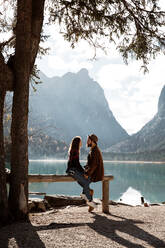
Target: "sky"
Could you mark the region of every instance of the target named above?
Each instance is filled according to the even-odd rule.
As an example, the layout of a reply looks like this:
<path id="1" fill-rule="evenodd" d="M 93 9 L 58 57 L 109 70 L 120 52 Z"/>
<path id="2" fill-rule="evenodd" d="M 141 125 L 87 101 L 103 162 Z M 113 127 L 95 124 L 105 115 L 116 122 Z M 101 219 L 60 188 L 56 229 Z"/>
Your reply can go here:
<path id="1" fill-rule="evenodd" d="M 155 60 L 151 61 L 148 67 L 150 73 L 144 74 L 140 69 L 141 64 L 135 60 L 130 62 L 128 65 L 124 64 L 123 60 L 120 54 L 116 50 L 112 45 L 107 51 L 107 55 L 102 50 L 97 50 L 96 60 L 93 60 L 94 52 L 93 48 L 88 45 L 85 41 L 81 41 L 74 49 L 71 48 L 69 43 L 63 39 L 63 38 L 58 32 L 54 30 L 54 26 L 47 28 L 47 34 L 50 34 L 51 38 L 43 45 L 51 48 L 49 54 L 37 60 L 38 68 L 49 77 L 57 76 L 61 76 L 68 72 L 72 72 L 77 73 L 80 69 L 85 68 L 89 70 L 89 76 L 99 83 L 103 89 L 111 111 L 112 111 L 116 119 L 125 130 L 130 134 L 136 133 L 138 131 L 149 121 L 153 118 L 157 111 L 158 100 L 162 89 L 165 84 L 165 75 L 164 70 L 165 60 L 165 56 L 161 55 L 156 58 Z"/>
<path id="2" fill-rule="evenodd" d="M 89 76 L 99 83 L 103 89 L 111 111 L 112 111 L 116 119 L 125 130 L 130 134 L 136 133 L 138 131 L 149 121 L 153 118 L 157 111 L 158 100 L 163 86 L 165 85 L 165 56 L 161 55 L 156 58 L 155 60 L 151 61 L 148 67 L 149 73 L 144 75 L 142 71 L 140 71 L 140 63 L 136 61 L 129 62 L 129 65 L 125 65 L 121 56 L 112 44 L 107 50 L 107 54 L 100 50 L 97 50 L 96 60 L 92 60 L 95 51 L 84 41 L 79 42 L 73 50 L 69 43 L 64 40 L 54 26 L 48 26 L 45 33 L 51 36 L 43 45 L 50 48 L 49 54 L 36 61 L 39 69 L 49 77 L 57 76 L 61 76 L 68 72 L 72 72 L 77 73 L 80 69 L 85 68 L 89 71 Z M 159 0 L 163 10 L 165 9 L 165 0 Z"/>
<path id="3" fill-rule="evenodd" d="M 94 49 L 88 45 L 88 43 L 84 41 L 79 42 L 74 49 L 71 48 L 70 43 L 64 40 L 54 26 L 47 26 L 45 34 L 50 35 L 50 39 L 42 45 L 50 48 L 49 54 L 36 61 L 39 69 L 49 77 L 57 76 L 61 76 L 68 72 L 72 72 L 77 73 L 80 69 L 85 68 L 89 71 L 89 76 L 99 83 L 104 90 L 105 96 L 108 102 L 110 109 L 117 120 L 124 129 L 130 134 L 136 133 L 149 121 L 153 118 L 157 111 L 158 100 L 162 89 L 165 84 L 165 74 L 164 72 L 165 56 L 161 55 L 154 60 L 150 61 L 148 68 L 150 72 L 144 75 L 140 68 L 141 64 L 136 61 L 131 61 L 128 65 L 124 64 L 123 59 L 112 44 L 108 46 L 107 54 L 100 50 L 97 50 L 96 60 L 92 59 L 94 55 Z M 165 10 L 165 0 L 159 0 L 162 10 Z M 6 38 L 12 34 L 1 34 L 0 41 Z M 2 6 L 0 4 L 0 11 Z"/>

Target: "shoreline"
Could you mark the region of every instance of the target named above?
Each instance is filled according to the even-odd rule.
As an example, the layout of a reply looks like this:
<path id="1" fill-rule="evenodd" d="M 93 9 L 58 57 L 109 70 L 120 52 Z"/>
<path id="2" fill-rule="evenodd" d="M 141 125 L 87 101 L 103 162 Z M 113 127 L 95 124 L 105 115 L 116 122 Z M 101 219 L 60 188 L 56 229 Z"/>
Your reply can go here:
<path id="1" fill-rule="evenodd" d="M 165 164 L 165 161 L 141 161 L 143 160 L 136 161 L 132 160 L 134 161 L 128 160 L 110 160 L 104 159 L 105 164 L 106 162 L 113 163 L 124 163 L 137 164 L 135 163 L 140 164 Z M 60 163 L 64 162 L 67 162 L 67 159 L 58 159 L 54 158 L 50 159 L 49 158 L 47 159 L 29 159 L 29 162 L 62 162 Z M 87 161 L 83 159 L 79 160 L 82 162 L 86 162 Z"/>
<path id="2" fill-rule="evenodd" d="M 45 200 L 54 208 L 59 207 L 66 207 L 71 205 L 80 206 L 84 206 L 85 203 L 84 203 L 79 195 L 72 195 L 54 194 L 45 194 L 43 198 L 41 198 L 41 195 L 43 195 L 43 193 L 37 193 L 35 192 L 31 195 L 35 195 L 35 197 L 28 197 L 28 200 L 32 202 L 43 202 L 44 204 Z M 130 201 L 120 201 L 119 199 L 117 200 L 110 200 L 109 198 L 109 204 L 107 205 L 112 206 L 112 205 L 116 206 L 120 206 L 139 207 L 144 207 L 161 206 L 165 206 L 165 201 L 159 202 L 150 202 L 146 200 L 144 200 L 143 204 L 142 202 L 136 203 L 135 202 L 131 204 Z M 101 199 L 96 197 L 96 198 L 93 199 L 96 204 L 101 206 L 102 205 L 102 201 Z M 51 201 L 53 201 L 53 205 L 55 200 L 57 204 L 58 201 L 58 205 L 54 204 L 53 206 Z M 40 194 L 40 198 L 39 196 Z M 50 200 L 49 198 L 50 196 Z"/>
<path id="3" fill-rule="evenodd" d="M 135 164 L 133 163 L 144 164 L 165 164 L 165 161 L 140 161 L 142 160 L 137 161 L 133 161 L 127 160 L 128 161 L 124 160 L 125 161 L 121 160 L 104 160 L 104 162 L 117 163 L 130 163 Z"/>

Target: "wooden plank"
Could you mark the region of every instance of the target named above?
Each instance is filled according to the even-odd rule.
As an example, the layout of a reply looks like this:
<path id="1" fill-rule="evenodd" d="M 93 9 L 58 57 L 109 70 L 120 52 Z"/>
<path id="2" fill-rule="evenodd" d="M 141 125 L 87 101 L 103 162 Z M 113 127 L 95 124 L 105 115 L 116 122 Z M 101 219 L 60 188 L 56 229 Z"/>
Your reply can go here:
<path id="1" fill-rule="evenodd" d="M 27 194 L 32 195 L 42 195 L 46 196 L 46 193 L 40 192 L 30 192 Z"/>
<path id="2" fill-rule="evenodd" d="M 109 213 L 109 181 L 107 180 L 103 181 L 102 182 L 102 212 L 105 213 Z"/>
<path id="3" fill-rule="evenodd" d="M 108 180 L 109 181 L 114 179 L 114 176 L 110 175 L 105 175 L 103 181 Z"/>
<path id="4" fill-rule="evenodd" d="M 40 175 L 36 174 L 36 175 L 34 174 L 32 174 L 28 176 L 29 183 L 30 182 L 71 182 L 76 180 L 70 176 L 66 175 L 57 175 L 51 174 L 53 175 L 48 174 L 47 176 L 47 174 L 43 175 L 44 174 Z"/>
<path id="5" fill-rule="evenodd" d="M 43 175 L 35 174 L 30 174 L 29 176 L 28 174 L 28 179 L 30 183 L 35 182 L 72 182 L 76 180 L 70 176 L 66 175 L 62 175 L 48 174 L 41 174 Z M 112 179 L 115 178 L 111 175 L 106 175 L 103 180 L 106 181 L 114 180 Z"/>

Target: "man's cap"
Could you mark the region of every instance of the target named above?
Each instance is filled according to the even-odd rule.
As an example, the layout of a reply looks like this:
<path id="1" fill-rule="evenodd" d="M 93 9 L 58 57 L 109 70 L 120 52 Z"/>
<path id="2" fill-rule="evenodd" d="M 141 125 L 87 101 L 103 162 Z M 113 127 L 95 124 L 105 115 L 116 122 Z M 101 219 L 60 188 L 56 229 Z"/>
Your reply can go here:
<path id="1" fill-rule="evenodd" d="M 90 135 L 87 136 L 94 142 L 97 143 L 98 141 L 98 137 L 94 134 L 92 134 Z"/>

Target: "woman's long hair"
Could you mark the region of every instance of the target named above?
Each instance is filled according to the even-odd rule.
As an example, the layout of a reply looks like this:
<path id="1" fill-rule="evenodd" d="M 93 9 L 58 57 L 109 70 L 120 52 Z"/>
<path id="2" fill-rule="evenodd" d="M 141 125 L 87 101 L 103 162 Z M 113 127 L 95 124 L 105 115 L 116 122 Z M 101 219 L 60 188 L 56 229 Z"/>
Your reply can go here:
<path id="1" fill-rule="evenodd" d="M 77 151 L 79 154 L 80 150 L 80 146 L 81 138 L 80 136 L 77 136 L 73 138 L 70 145 L 68 152 L 68 154 L 70 154 L 74 151 Z"/>

